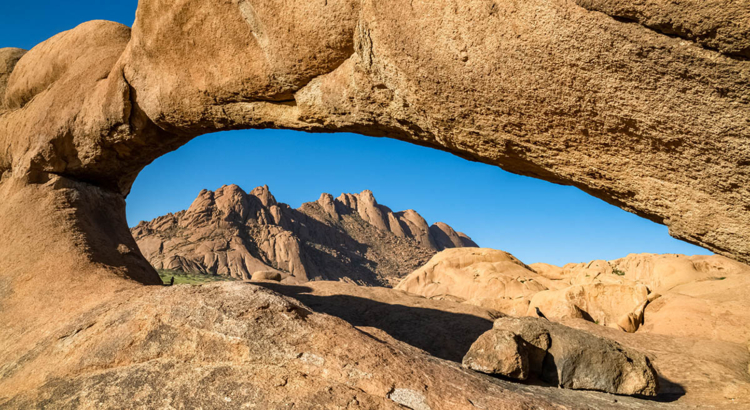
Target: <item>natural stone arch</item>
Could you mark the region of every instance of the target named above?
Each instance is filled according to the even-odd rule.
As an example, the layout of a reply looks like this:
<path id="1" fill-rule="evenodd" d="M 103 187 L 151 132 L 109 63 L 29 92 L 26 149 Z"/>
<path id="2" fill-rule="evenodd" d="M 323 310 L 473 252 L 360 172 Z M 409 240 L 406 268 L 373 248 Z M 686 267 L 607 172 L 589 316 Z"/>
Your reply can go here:
<path id="1" fill-rule="evenodd" d="M 750 62 L 746 61 L 748 9 L 732 0 L 717 0 L 706 4 L 722 13 L 693 13 L 693 0 L 648 0 L 635 6 L 614 0 L 534 0 L 519 2 L 480 0 L 290 0 L 141 0 L 134 29 L 107 22 L 91 22 L 51 39 L 24 55 L 17 49 L 0 49 L 0 388 L 5 396 L 19 395 L 9 406 L 26 407 L 47 399 L 67 404 L 81 398 L 115 407 L 149 393 L 153 404 L 163 389 L 176 395 L 174 402 L 185 407 L 207 406 L 185 394 L 206 379 L 192 377 L 199 368 L 222 366 L 230 372 L 211 373 L 210 393 L 251 394 L 270 391 L 268 374 L 249 372 L 271 359 L 273 369 L 308 372 L 309 363 L 324 357 L 325 368 L 275 398 L 249 397 L 257 405 L 271 407 L 287 400 L 350 403 L 351 393 L 363 400 L 362 408 L 385 408 L 399 403 L 434 408 L 611 407 L 611 398 L 483 380 L 415 353 L 403 353 L 329 316 L 317 314 L 272 292 L 240 283 L 198 287 L 143 287 L 160 281 L 137 249 L 125 222 L 125 198 L 138 172 L 152 160 L 203 133 L 240 128 L 277 127 L 319 132 L 347 131 L 402 139 L 554 182 L 574 185 L 604 200 L 669 226 L 672 234 L 743 261 L 749 261 L 748 140 Z M 193 335 L 208 335 L 220 344 L 194 343 Z M 314 354 L 269 355 L 281 350 Z M 155 389 L 151 380 L 174 381 Z M 212 323 L 229 323 L 217 333 Z M 234 330 L 244 330 L 239 346 Z"/>
<path id="2" fill-rule="evenodd" d="M 629 211 L 668 226 L 672 235 L 742 261 L 750 261 L 750 195 L 748 191 L 750 94 L 750 61 L 598 13 L 564 0 L 519 2 L 473 1 L 331 0 L 280 2 L 254 0 L 200 1 L 142 0 L 133 29 L 115 23 L 93 21 L 51 38 L 18 59 L 19 51 L 4 49 L 0 114 L 0 223 L 5 227 L 0 238 L 6 288 L 18 291 L 35 280 L 55 279 L 53 272 L 113 271 L 143 283 L 158 284 L 158 278 L 139 253 L 125 224 L 124 199 L 139 171 L 156 158 L 205 133 L 231 129 L 276 127 L 317 132 L 350 132 L 395 138 L 448 151 L 465 158 L 496 165 L 509 171 L 576 187 Z M 28 249 L 45 250 L 42 256 L 29 261 Z M 734 33 L 741 43 L 747 27 L 737 27 Z M 607 11 L 602 2 L 581 5 Z M 725 36 L 719 50 L 743 49 L 729 47 Z"/>

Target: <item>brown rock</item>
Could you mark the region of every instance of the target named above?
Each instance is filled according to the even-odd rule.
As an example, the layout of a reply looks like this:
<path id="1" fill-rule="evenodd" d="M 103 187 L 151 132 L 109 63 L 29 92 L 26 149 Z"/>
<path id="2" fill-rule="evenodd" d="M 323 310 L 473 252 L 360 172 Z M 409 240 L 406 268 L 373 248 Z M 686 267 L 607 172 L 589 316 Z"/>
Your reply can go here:
<path id="1" fill-rule="evenodd" d="M 643 322 L 644 301 L 649 297 L 649 288 L 635 279 L 639 278 L 653 284 L 706 277 L 705 272 L 697 276 L 684 269 L 679 273 L 664 268 L 663 264 L 677 260 L 680 264 L 686 257 L 679 258 L 675 255 L 632 255 L 623 260 L 642 259 L 647 261 L 658 260 L 660 268 L 655 270 L 653 263 L 637 264 L 626 274 L 616 270 L 607 261 L 594 261 L 588 264 L 568 264 L 565 269 L 545 264 L 525 265 L 511 255 L 500 250 L 478 249 L 452 249 L 441 252 L 425 265 L 402 280 L 396 288 L 430 298 L 451 297 L 463 302 L 480 306 L 514 316 L 538 316 L 537 310 L 550 319 L 578 318 L 629 331 L 635 331 Z M 624 266 L 622 260 L 611 262 L 617 266 Z M 726 258 L 714 257 L 714 262 L 722 262 Z M 736 270 L 741 271 L 741 264 L 737 264 Z"/>
<path id="2" fill-rule="evenodd" d="M 566 278 L 563 268 L 553 265 L 545 263 L 535 263 L 528 266 L 540 275 L 552 280 L 561 280 Z"/>
<path id="3" fill-rule="evenodd" d="M 412 346 L 444 359 L 460 361 L 479 336 L 492 327 L 493 317 L 497 317 L 493 312 L 476 306 L 445 300 L 427 299 L 391 289 L 372 287 L 362 287 L 339 282 L 318 281 L 296 286 L 268 283 L 263 286 L 299 300 L 317 312 L 323 312 L 343 319 L 379 340 L 401 346 Z M 746 370 L 750 355 L 746 345 L 717 340 L 661 334 L 645 333 L 641 330 L 634 334 L 580 320 L 562 319 L 561 323 L 615 341 L 628 348 L 646 353 L 660 377 L 660 390 L 657 397 L 659 401 L 677 402 L 668 405 L 687 408 L 710 405 L 719 408 L 750 404 L 741 394 L 744 389 L 750 388 L 750 375 Z M 528 328 L 526 334 L 533 346 L 530 364 L 540 369 L 551 341 L 544 327 L 539 326 L 535 335 Z M 733 402 L 724 398 L 724 391 L 739 393 Z M 624 397 L 618 397 L 615 408 L 628 407 Z M 659 408 L 655 402 L 647 401 L 640 404 L 645 408 Z M 578 407 L 585 407 L 585 399 L 581 398 Z"/>
<path id="4" fill-rule="evenodd" d="M 624 278 L 643 283 L 656 292 L 665 292 L 687 283 L 713 280 L 720 278 L 750 273 L 748 266 L 718 255 L 699 255 L 691 256 L 671 254 L 635 254 L 611 262 L 612 266 L 620 271 Z"/>
<path id="5" fill-rule="evenodd" d="M 597 283 L 589 285 L 576 285 L 559 290 L 538 292 L 531 299 L 527 315 L 532 316 L 537 308 L 542 311 L 544 315 L 550 318 L 583 318 L 605 326 L 617 327 L 620 318 L 631 313 L 643 302 L 647 300 L 649 292 L 646 286 L 639 284 L 634 286 Z"/>
<path id="6" fill-rule="evenodd" d="M 522 296 L 521 298 L 512 299 L 492 298 L 485 298 L 478 300 L 473 300 L 468 303 L 479 305 L 484 308 L 497 311 L 510 316 L 525 316 L 529 309 L 530 299 Z M 467 302 L 460 298 L 456 298 L 461 302 Z M 440 298 L 436 296 L 432 299 Z"/>
<path id="7" fill-rule="evenodd" d="M 396 236 L 413 239 L 424 247 L 440 251 L 448 248 L 469 247 L 479 247 L 467 235 L 455 231 L 445 223 L 438 222 L 430 226 L 414 209 L 395 213 L 388 207 L 378 204 L 371 191 L 366 190 L 359 194 L 343 194 L 335 200 L 344 208 L 344 212 L 357 212 L 362 219 L 382 231 L 390 232 Z"/>
<path id="8" fill-rule="evenodd" d="M 125 223 L 125 197 L 143 166 L 203 133 L 242 128 L 278 127 L 315 131 L 344 131 L 392 137 L 442 149 L 518 173 L 578 187 L 613 204 L 670 227 L 671 234 L 741 261 L 750 261 L 750 221 L 746 148 L 750 63 L 632 23 L 625 23 L 566 1 L 487 2 L 483 0 L 415 2 L 400 0 L 272 3 L 144 0 L 140 2 L 134 28 L 101 21 L 86 23 L 36 46 L 19 60 L 8 79 L 0 122 L 0 308 L 2 368 L 17 373 L 0 380 L 6 386 L 27 379 L 13 391 L 34 391 L 39 394 L 17 399 L 9 407 L 28 407 L 40 396 L 69 403 L 75 399 L 120 403 L 152 388 L 155 374 L 174 381 L 175 406 L 198 407 L 177 392 L 194 390 L 196 370 L 208 368 L 200 361 L 173 360 L 172 374 L 150 353 L 138 356 L 147 360 L 130 363 L 124 335 L 151 340 L 138 330 L 160 326 L 154 315 L 165 307 L 153 301 L 127 315 L 121 309 L 149 293 L 127 280 L 156 285 L 160 280 L 138 251 Z M 74 366 L 68 371 L 56 370 L 25 355 L 32 351 L 57 351 L 45 337 L 124 289 L 134 292 L 110 309 L 129 327 L 107 339 L 92 338 L 57 359 L 45 354 L 46 362 Z M 470 392 L 487 392 L 487 386 L 466 375 L 466 388 L 434 385 L 425 393 L 424 379 L 409 375 L 404 383 L 434 409 L 468 407 Z M 341 381 L 327 393 L 323 384 L 306 384 L 319 402 L 334 396 L 342 408 L 358 393 Z M 480 407 L 533 406 L 523 393 L 520 403 L 495 390 Z M 214 386 L 232 386 L 225 380 L 251 380 L 249 372 L 217 369 L 204 380 L 218 380 Z M 363 407 L 387 406 L 392 387 L 379 382 L 372 397 L 362 395 Z M 558 402 L 581 408 L 581 402 L 565 395 L 539 393 L 540 408 Z M 172 358 L 184 352 L 155 334 L 154 351 Z M 99 355 L 110 351 L 106 364 L 76 369 L 83 354 Z M 426 364 L 426 380 L 454 379 L 454 371 Z M 217 351 L 198 340 L 182 339 L 202 359 Z M 743 4 L 727 2 L 721 15 L 744 16 Z M 684 8 L 663 7 L 657 14 L 675 20 L 686 13 Z M 280 407 L 283 394 L 272 393 L 256 403 Z M 396 361 L 385 369 L 421 368 L 423 360 L 415 364 Z M 102 386 L 122 386 L 120 393 L 104 396 Z M 646 327 L 650 309 L 669 300 L 664 296 L 646 308 Z M 741 44 L 721 34 L 719 46 Z M 22 374 L 50 382 L 42 389 Z M 252 386 L 236 392 L 265 391 L 267 386 Z M 192 304 L 198 306 L 211 295 L 198 294 Z M 338 366 L 328 374 L 350 374 Z M 596 400 L 588 407 L 606 407 Z"/>
<path id="9" fill-rule="evenodd" d="M 727 0 L 648 0 L 636 2 L 625 0 L 575 0 L 578 4 L 590 10 L 600 11 L 616 18 L 631 20 L 668 35 L 675 35 L 695 42 L 709 48 L 716 49 L 726 54 L 750 57 L 750 8 L 745 4 Z"/>
<path id="10" fill-rule="evenodd" d="M 527 319 L 516 320 L 513 318 L 509 318 L 500 322 L 498 318 L 493 325 L 493 330 L 497 330 L 508 331 L 519 336 L 521 340 L 527 343 L 526 350 L 529 356 L 529 373 L 541 378 L 544 374 L 545 359 L 552 342 L 550 334 L 549 327 L 544 319 L 536 320 Z"/>
<path id="11" fill-rule="evenodd" d="M 74 403 L 76 407 L 138 407 L 233 408 L 245 405 L 263 408 L 327 408 L 396 409 L 403 408 L 440 410 L 471 409 L 476 407 L 520 409 L 532 407 L 546 409 L 613 408 L 612 399 L 604 395 L 581 394 L 478 377 L 456 365 L 431 357 L 409 346 L 375 338 L 337 318 L 313 312 L 299 302 L 247 283 L 226 282 L 212 285 L 134 288 L 111 295 L 93 308 L 80 310 L 77 318 L 48 327 L 50 334 L 37 340 L 24 354 L 5 356 L 7 365 L 0 380 L 0 406 L 9 408 L 64 407 Z M 618 402 L 641 409 L 644 402 L 623 398 Z"/>
<path id="12" fill-rule="evenodd" d="M 427 261 L 437 250 L 433 240 L 418 233 L 415 237 L 407 225 L 402 231 L 398 215 L 376 202 L 371 192 L 366 191 L 361 194 L 344 194 L 336 200 L 324 193 L 318 201 L 304 204 L 297 210 L 276 201 L 267 186 L 255 188 L 248 194 L 236 185 L 220 187 L 216 192 L 203 190 L 187 210 L 143 222 L 131 230 L 144 255 L 154 267 L 194 273 L 214 274 L 249 279 L 253 272 L 267 270 L 284 272 L 283 276 L 293 276 L 297 281 L 350 279 L 358 283 L 372 285 L 388 285 L 391 280 L 397 280 Z M 408 211 L 411 221 L 422 219 L 415 211 Z M 454 246 L 452 242 L 443 246 Z"/>
<path id="13" fill-rule="evenodd" d="M 562 267 L 562 282 L 569 285 L 578 284 L 589 284 L 598 282 L 612 284 L 631 284 L 642 283 L 655 292 L 665 292 L 680 285 L 697 281 L 702 281 L 741 274 L 750 271 L 748 266 L 718 255 L 700 255 L 690 256 L 675 254 L 644 254 L 631 254 L 626 257 L 610 261 L 597 260 L 586 263 L 568 264 Z"/>
<path id="14" fill-rule="evenodd" d="M 750 296 L 747 291 L 750 281 L 750 275 L 745 273 L 724 277 L 692 282 L 674 288 L 646 306 L 644 316 L 644 323 L 639 332 L 727 342 L 745 346 L 750 339 Z"/>
<path id="15" fill-rule="evenodd" d="M 35 96 L 54 85 L 58 85 L 66 80 L 75 80 L 70 76 L 84 74 L 91 64 L 102 58 L 111 59 L 112 55 L 123 51 L 123 47 L 130 39 L 131 28 L 120 24 L 104 21 L 91 21 L 82 24 L 75 29 L 60 33 L 35 47 L 24 55 L 16 64 L 8 80 L 4 96 L 5 106 L 11 110 L 22 108 Z M 71 88 L 83 84 L 68 84 Z M 109 60 L 110 67 L 115 62 Z"/>
<path id="16" fill-rule="evenodd" d="M 478 247 L 478 245 L 471 240 L 468 236 L 461 232 L 456 232 L 448 225 L 442 222 L 438 222 L 430 227 L 430 233 L 438 249 L 441 250 L 450 248 L 473 247 Z"/>
<path id="17" fill-rule="evenodd" d="M 715 339 L 711 340 L 689 335 L 682 336 L 661 334 L 645 333 L 642 327 L 637 333 L 626 333 L 616 329 L 597 325 L 581 320 L 563 319 L 562 324 L 613 340 L 628 348 L 643 352 L 652 360 L 654 368 L 658 371 L 660 388 L 658 397 L 665 401 L 677 401 L 676 406 L 689 408 L 692 401 L 697 409 L 709 406 L 728 409 L 750 405 L 750 396 L 742 394 L 742 391 L 750 391 L 750 374 L 747 373 L 745 364 L 750 362 L 750 353 L 744 345 Z M 724 396 L 732 392 L 736 395 L 729 399 Z M 689 325 L 684 320 L 682 326 Z M 688 318 L 691 313 L 682 316 Z M 698 321 L 697 326 L 704 324 Z"/>
<path id="18" fill-rule="evenodd" d="M 3 99 L 11 110 L 0 120 L 0 171 L 7 177 L 38 184 L 49 172 L 126 195 L 139 170 L 156 158 L 205 132 L 252 127 L 280 127 L 319 131 L 353 131 L 376 136 L 386 135 L 444 149 L 468 158 L 502 166 L 509 171 L 576 186 L 621 207 L 670 226 L 671 234 L 741 260 L 748 260 L 750 236 L 745 200 L 744 152 L 736 142 L 746 139 L 749 63 L 600 13 L 563 1 L 495 5 L 473 0 L 456 8 L 448 2 L 409 4 L 396 0 L 374 4 L 340 0 L 321 8 L 301 3 L 288 12 L 281 6 L 244 2 L 209 6 L 203 0 L 182 9 L 162 0 L 151 0 L 140 5 L 134 29 L 101 21 L 87 23 L 44 42 L 25 55 L 13 70 Z M 682 15 L 700 16 L 695 7 L 663 7 L 650 14 L 678 21 Z M 722 16 L 744 14 L 742 6 L 722 3 Z M 426 15 L 451 20 L 436 27 Z M 615 3 L 597 0 L 591 9 Z M 97 254 L 97 244 L 83 246 Z M 105 221 L 79 221 L 96 225 Z"/>
<path id="19" fill-rule="evenodd" d="M 391 289 L 379 287 L 365 287 L 343 282 L 315 281 L 293 286 L 282 284 L 264 283 L 263 286 L 282 294 L 296 299 L 317 312 L 332 315 L 343 319 L 358 328 L 375 328 L 386 332 L 390 337 L 422 350 L 438 358 L 459 362 L 479 336 L 491 328 L 493 319 L 501 315 L 494 311 L 476 306 L 444 300 L 427 299 Z"/>
<path id="20" fill-rule="evenodd" d="M 529 301 L 526 312 L 518 316 L 542 317 L 557 321 L 557 320 L 569 318 L 582 319 L 594 322 L 596 321 L 585 311 L 572 301 L 564 298 L 568 295 L 567 291 L 571 289 L 555 292 L 545 292 L 538 295 L 535 295 L 533 299 Z"/>
<path id="21" fill-rule="evenodd" d="M 650 302 L 650 298 L 646 298 L 648 299 L 643 300 L 639 305 L 635 307 L 633 311 L 628 313 L 624 315 L 617 321 L 616 325 L 625 332 L 632 333 L 636 332 L 643 323 L 646 305 Z"/>
<path id="22" fill-rule="evenodd" d="M 492 331 L 501 330 L 517 335 L 531 345 L 545 352 L 540 368 L 537 360 L 531 361 L 530 373 L 538 375 L 544 380 L 565 388 L 595 390 L 618 394 L 656 396 L 658 389 L 658 381 L 656 373 L 647 357 L 638 351 L 627 349 L 613 341 L 595 336 L 589 333 L 537 318 L 513 318 L 507 317 L 496 320 Z M 543 350 L 544 338 L 545 333 L 549 338 L 549 347 Z"/>
<path id="23" fill-rule="evenodd" d="M 527 380 L 529 373 L 529 354 L 525 348 L 525 342 L 515 334 L 509 331 L 493 329 L 480 336 L 463 358 L 462 365 L 467 368 L 484 373 L 503 376 L 521 380 Z"/>
<path id="24" fill-rule="evenodd" d="M 430 298 L 434 298 L 449 295 L 460 298 L 468 303 L 495 309 L 510 314 L 521 306 L 526 307 L 530 297 L 539 292 L 548 289 L 544 284 L 549 280 L 539 275 L 510 254 L 497 250 L 482 248 L 458 248 L 444 250 L 433 257 L 428 263 L 410 274 L 399 283 L 396 289 Z"/>
<path id="25" fill-rule="evenodd" d="M 253 281 L 274 281 L 279 282 L 282 280 L 282 276 L 280 272 L 274 271 L 257 271 L 252 274 L 251 279 Z"/>
<path id="26" fill-rule="evenodd" d="M 0 48 L 0 112 L 5 111 L 5 104 L 3 96 L 4 97 L 9 77 L 18 61 L 27 51 L 19 48 Z"/>

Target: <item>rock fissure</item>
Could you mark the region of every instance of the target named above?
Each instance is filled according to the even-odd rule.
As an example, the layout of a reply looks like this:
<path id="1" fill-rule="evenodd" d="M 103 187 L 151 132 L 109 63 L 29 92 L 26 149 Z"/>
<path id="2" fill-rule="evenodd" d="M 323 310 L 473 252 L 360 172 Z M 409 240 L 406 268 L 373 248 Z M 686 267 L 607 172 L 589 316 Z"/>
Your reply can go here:
<path id="1" fill-rule="evenodd" d="M 730 0 L 716 0 L 701 2 L 690 0 L 648 0 L 635 3 L 623 0 L 576 0 L 577 4 L 588 10 L 601 12 L 621 21 L 635 23 L 661 34 L 691 41 L 707 49 L 721 53 L 729 57 L 747 61 L 750 57 L 750 10 L 750 6 L 735 3 Z"/>

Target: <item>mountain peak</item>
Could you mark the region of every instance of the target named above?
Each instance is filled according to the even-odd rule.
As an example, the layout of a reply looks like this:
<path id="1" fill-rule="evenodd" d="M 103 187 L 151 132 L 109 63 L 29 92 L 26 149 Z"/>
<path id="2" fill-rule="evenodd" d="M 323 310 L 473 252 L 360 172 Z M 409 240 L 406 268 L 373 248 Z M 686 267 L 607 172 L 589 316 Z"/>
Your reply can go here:
<path id="1" fill-rule="evenodd" d="M 275 198 L 271 193 L 268 185 L 264 185 L 254 188 L 249 194 L 259 198 L 264 207 L 267 207 L 278 204 Z"/>
<path id="2" fill-rule="evenodd" d="M 223 185 L 215 191 L 202 190 L 187 211 L 161 217 L 138 225 L 132 231 L 144 255 L 157 268 L 230 275 L 247 279 L 257 270 L 276 270 L 299 279 L 348 277 L 369 284 L 380 284 L 413 270 L 436 252 L 447 248 L 477 245 L 465 235 L 440 222 L 430 226 L 414 209 L 395 213 L 385 206 L 377 203 L 370 189 L 357 194 L 344 193 L 335 199 L 328 193 L 321 194 L 318 200 L 295 209 L 276 202 L 267 185 L 259 186 L 246 194 L 238 185 Z M 349 263 L 356 260 L 363 263 Z"/>

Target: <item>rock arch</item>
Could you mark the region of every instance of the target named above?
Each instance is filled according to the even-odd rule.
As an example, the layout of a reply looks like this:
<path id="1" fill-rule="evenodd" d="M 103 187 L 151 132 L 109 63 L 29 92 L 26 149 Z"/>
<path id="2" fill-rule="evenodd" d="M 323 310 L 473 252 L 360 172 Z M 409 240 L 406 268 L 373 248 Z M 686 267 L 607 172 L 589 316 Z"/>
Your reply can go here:
<path id="1" fill-rule="evenodd" d="M 490 1 L 329 0 L 278 2 L 256 0 L 196 1 L 141 0 L 133 29 L 115 23 L 95 20 L 55 36 L 23 55 L 18 49 L 0 49 L 0 204 L 2 289 L 17 291 L 57 280 L 64 272 L 76 277 L 92 270 L 153 284 L 159 280 L 135 247 L 124 220 L 125 198 L 139 171 L 153 160 L 201 134 L 229 129 L 277 127 L 317 132 L 351 132 L 398 139 L 442 149 L 471 160 L 497 165 L 511 172 L 574 186 L 631 212 L 668 226 L 672 235 L 744 262 L 750 261 L 750 193 L 748 189 L 750 162 L 750 63 L 744 58 L 748 28 L 711 20 L 723 35 L 711 50 L 699 37 L 686 35 L 696 18 L 685 18 L 680 30 L 623 21 L 621 12 L 606 1 L 548 1 L 504 2 Z M 651 7 L 645 15 L 657 18 L 676 9 Z M 722 6 L 746 16 L 749 12 L 726 1 Z M 690 3 L 684 0 L 681 15 L 690 17 Z"/>

